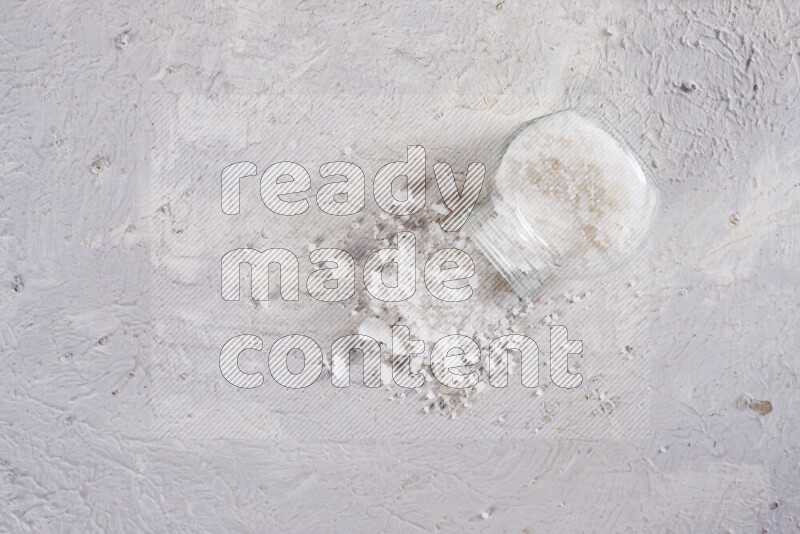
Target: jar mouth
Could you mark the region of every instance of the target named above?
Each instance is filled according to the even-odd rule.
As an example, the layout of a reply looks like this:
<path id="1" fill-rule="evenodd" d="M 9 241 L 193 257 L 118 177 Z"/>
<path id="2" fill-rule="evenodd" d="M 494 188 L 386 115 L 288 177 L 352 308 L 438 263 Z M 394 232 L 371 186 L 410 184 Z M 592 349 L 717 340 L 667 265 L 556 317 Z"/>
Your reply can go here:
<path id="1" fill-rule="evenodd" d="M 517 216 L 509 214 L 503 214 L 494 209 L 493 203 L 488 202 L 475 208 L 472 215 L 465 226 L 465 230 L 495 268 L 521 298 L 529 298 L 535 296 L 541 289 L 545 283 L 560 267 L 559 258 L 532 232 L 528 233 L 524 227 L 509 228 L 509 224 L 518 224 L 509 218 Z M 529 244 L 521 248 L 509 235 L 510 230 L 522 238 Z"/>

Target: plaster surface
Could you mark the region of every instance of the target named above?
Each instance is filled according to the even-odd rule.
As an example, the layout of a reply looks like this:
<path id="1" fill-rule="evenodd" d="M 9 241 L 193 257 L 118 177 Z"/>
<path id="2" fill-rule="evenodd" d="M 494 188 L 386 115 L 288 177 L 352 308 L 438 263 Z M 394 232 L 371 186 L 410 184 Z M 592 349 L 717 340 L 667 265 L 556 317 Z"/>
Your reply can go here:
<path id="1" fill-rule="evenodd" d="M 6 1 L 0 17 L 0 258 L 5 266 L 0 277 L 0 532 L 45 532 L 796 532 L 800 530 L 799 342 L 795 328 L 800 318 L 800 119 L 799 115 L 800 21 L 792 2 L 744 1 L 660 2 L 323 2 Z M 317 129 L 314 146 L 369 167 L 401 155 L 416 135 L 437 154 L 461 164 L 523 120 L 574 104 L 597 110 L 617 126 L 660 180 L 662 199 L 658 231 L 639 273 L 608 283 L 557 286 L 547 298 L 521 303 L 475 259 L 499 300 L 483 299 L 497 309 L 497 328 L 540 327 L 583 306 L 614 307 L 620 316 L 645 321 L 642 343 L 601 355 L 644 362 L 634 394 L 647 399 L 646 410 L 625 420 L 622 435 L 599 427 L 579 436 L 555 431 L 524 437 L 495 434 L 488 440 L 459 431 L 442 439 L 329 440 L 281 435 L 207 439 L 186 433 L 153 434 L 151 256 L 160 219 L 151 198 L 164 109 L 183 109 L 191 127 L 176 132 L 199 152 L 221 145 L 212 103 L 244 98 L 261 110 L 280 105 L 281 126 L 303 132 Z M 372 129 L 347 136 L 333 127 L 334 108 L 373 111 Z M 225 157 L 253 145 L 263 125 L 236 122 Z M 362 316 L 391 317 L 398 310 L 364 307 Z M 312 150 L 303 157 L 317 166 L 326 161 Z M 209 179 L 234 159 L 217 159 Z M 429 177 L 430 204 L 441 199 Z M 516 412 L 507 415 L 509 424 L 526 420 Z M 446 335 L 466 327 L 447 322 Z M 372 234 L 372 219 L 357 223 Z"/>

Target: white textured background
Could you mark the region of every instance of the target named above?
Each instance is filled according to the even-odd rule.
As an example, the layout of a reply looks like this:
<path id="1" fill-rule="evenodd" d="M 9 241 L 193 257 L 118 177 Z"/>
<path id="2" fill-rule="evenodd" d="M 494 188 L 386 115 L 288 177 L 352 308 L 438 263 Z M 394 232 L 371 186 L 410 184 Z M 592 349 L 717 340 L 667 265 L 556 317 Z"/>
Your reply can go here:
<path id="1" fill-rule="evenodd" d="M 5 265 L 0 288 L 0 426 L 0 530 L 11 532 L 453 532 L 795 532 L 800 530 L 800 477 L 797 322 L 800 317 L 800 116 L 797 112 L 800 24 L 791 2 L 672 2 L 526 3 L 509 1 L 407 5 L 333 2 L 235 3 L 2 2 L 0 32 L 0 248 Z M 291 102 L 296 89 L 333 95 L 420 95 L 435 113 L 491 112 L 503 116 L 580 104 L 596 108 L 619 126 L 662 181 L 664 205 L 653 282 L 635 289 L 658 304 L 652 319 L 649 433 L 637 440 L 581 441 L 563 439 L 352 443 L 157 440 L 150 436 L 148 397 L 150 349 L 148 185 L 154 134 L 149 107 L 154 95 L 250 93 Z M 314 128 L 313 116 L 298 119 L 298 128 Z"/>

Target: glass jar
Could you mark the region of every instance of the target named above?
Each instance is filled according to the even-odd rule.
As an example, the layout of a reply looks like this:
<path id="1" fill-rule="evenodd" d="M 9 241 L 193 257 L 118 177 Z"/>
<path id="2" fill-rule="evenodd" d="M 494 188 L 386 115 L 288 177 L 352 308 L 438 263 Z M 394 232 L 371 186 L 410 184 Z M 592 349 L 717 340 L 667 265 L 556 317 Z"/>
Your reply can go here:
<path id="1" fill-rule="evenodd" d="M 507 138 L 500 150 L 499 163 L 489 167 L 488 194 L 485 201 L 476 206 L 464 229 L 520 297 L 527 298 L 537 293 L 548 278 L 557 273 L 570 278 L 591 278 L 622 265 L 640 249 L 652 227 L 659 202 L 659 191 L 654 177 L 619 133 L 605 120 L 586 111 L 568 109 L 525 122 Z"/>

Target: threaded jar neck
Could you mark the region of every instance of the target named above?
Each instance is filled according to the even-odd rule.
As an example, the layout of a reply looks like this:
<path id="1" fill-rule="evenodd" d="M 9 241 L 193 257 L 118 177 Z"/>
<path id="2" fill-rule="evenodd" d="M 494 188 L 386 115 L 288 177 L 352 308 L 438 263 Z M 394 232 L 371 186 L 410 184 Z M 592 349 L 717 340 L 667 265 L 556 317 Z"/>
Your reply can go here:
<path id="1" fill-rule="evenodd" d="M 466 232 L 518 295 L 523 299 L 532 297 L 538 293 L 546 281 L 558 267 L 558 257 L 541 242 L 520 216 L 511 207 L 499 205 L 491 201 L 475 208 L 465 227 Z"/>

